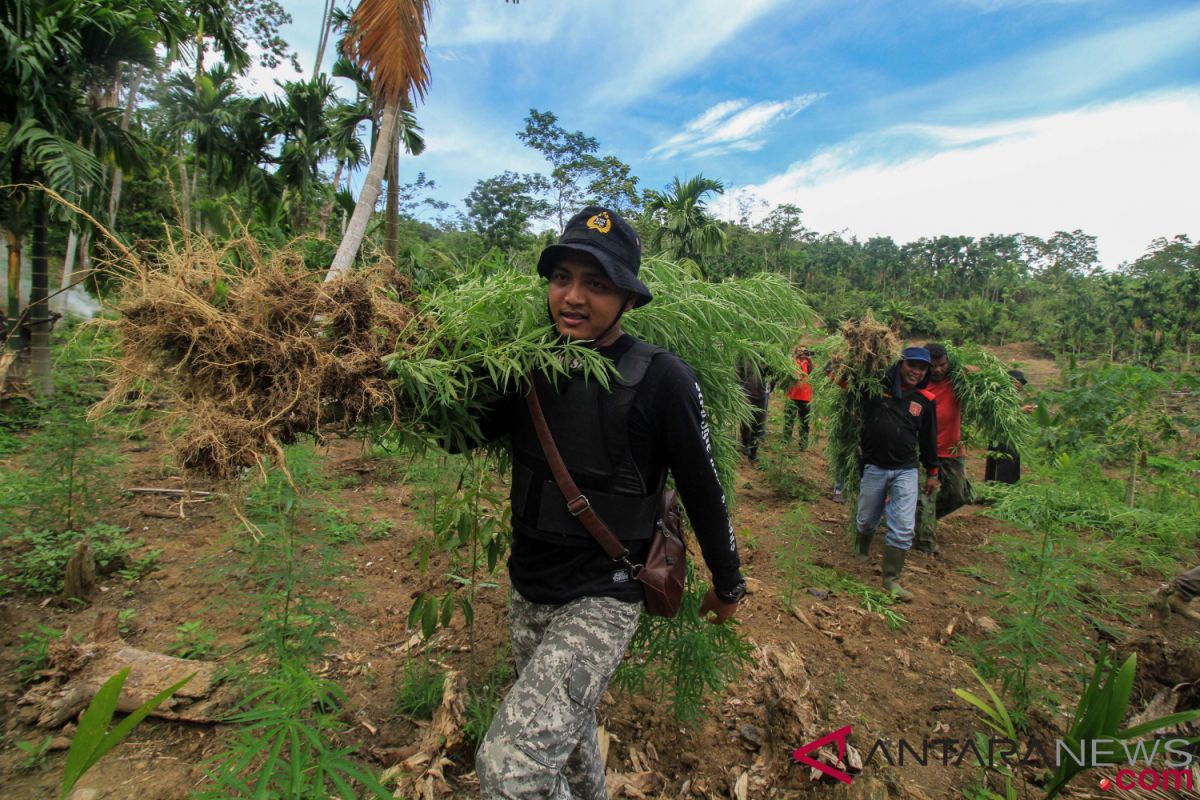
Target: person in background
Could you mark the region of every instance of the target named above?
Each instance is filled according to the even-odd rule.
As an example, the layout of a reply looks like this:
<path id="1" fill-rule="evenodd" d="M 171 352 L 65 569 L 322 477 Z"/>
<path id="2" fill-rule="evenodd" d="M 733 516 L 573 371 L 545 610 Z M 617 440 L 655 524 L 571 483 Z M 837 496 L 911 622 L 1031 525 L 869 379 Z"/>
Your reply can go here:
<path id="1" fill-rule="evenodd" d="M 753 465 L 758 466 L 758 448 L 765 435 L 770 391 L 770 387 L 760 369 L 748 360 L 743 360 L 738 363 L 738 376 L 747 401 L 753 409 L 753 416 L 750 422 L 741 426 L 740 433 L 742 452 Z"/>
<path id="2" fill-rule="evenodd" d="M 876 528 L 886 511 L 887 528 L 882 571 L 884 588 L 899 600 L 909 603 L 914 595 L 899 583 L 908 551 L 912 546 L 919 489 L 919 464 L 923 466 L 927 476 L 923 490 L 928 496 L 938 489 L 937 435 L 934 397 L 926 388 L 930 364 L 929 352 L 923 347 L 910 347 L 903 350 L 899 361 L 891 367 L 883 381 L 883 393 L 865 396 L 862 402 L 863 433 L 860 445 L 863 467 L 856 518 L 857 535 L 856 556 L 867 560 Z"/>
<path id="3" fill-rule="evenodd" d="M 783 426 L 783 441 L 790 443 L 792 430 L 798 416 L 800 424 L 799 443 L 801 451 L 807 448 L 810 429 L 809 419 L 813 389 L 808 377 L 812 371 L 812 354 L 808 347 L 798 346 L 794 352 L 794 356 L 799 376 L 797 380 L 788 390 L 787 397 L 791 402 L 785 407 Z"/>
<path id="4" fill-rule="evenodd" d="M 989 453 L 985 462 L 985 481 L 1015 484 L 1020 480 L 1021 466 L 1020 455 L 1012 444 L 1007 442 L 999 442 L 989 445 Z M 1028 382 L 1023 372 L 1015 369 L 1008 371 L 1008 375 L 1013 379 L 1015 388 L 1018 394 L 1022 394 L 1025 386 Z M 1027 413 L 1032 413 L 1034 406 L 1030 404 L 1025 404 L 1022 409 Z"/>
<path id="5" fill-rule="evenodd" d="M 972 500 L 972 490 L 966 472 L 961 432 L 961 408 L 953 387 L 947 349 L 942 343 L 929 343 L 925 346 L 931 359 L 927 390 L 935 397 L 937 429 L 937 451 L 940 482 L 939 490 L 930 495 L 922 495 L 918 503 L 915 550 L 936 555 L 939 549 L 936 536 L 937 520 L 957 510 Z"/>

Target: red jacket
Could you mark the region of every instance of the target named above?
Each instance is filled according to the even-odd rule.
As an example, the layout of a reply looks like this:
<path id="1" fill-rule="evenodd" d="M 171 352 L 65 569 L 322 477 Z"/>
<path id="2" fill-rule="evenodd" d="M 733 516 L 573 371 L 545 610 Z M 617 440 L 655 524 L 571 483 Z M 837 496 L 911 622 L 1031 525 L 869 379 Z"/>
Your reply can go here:
<path id="1" fill-rule="evenodd" d="M 954 392 L 951 380 L 948 377 L 939 382 L 929 382 L 925 390 L 934 395 L 935 402 L 937 429 L 937 449 L 939 458 L 960 458 L 964 455 L 961 445 L 961 411 L 959 402 Z"/>
<path id="2" fill-rule="evenodd" d="M 806 402 L 811 402 L 813 391 L 807 376 L 811 373 L 812 367 L 812 360 L 806 356 L 795 359 L 801 373 L 801 377 L 788 391 L 786 396 L 790 399 Z"/>

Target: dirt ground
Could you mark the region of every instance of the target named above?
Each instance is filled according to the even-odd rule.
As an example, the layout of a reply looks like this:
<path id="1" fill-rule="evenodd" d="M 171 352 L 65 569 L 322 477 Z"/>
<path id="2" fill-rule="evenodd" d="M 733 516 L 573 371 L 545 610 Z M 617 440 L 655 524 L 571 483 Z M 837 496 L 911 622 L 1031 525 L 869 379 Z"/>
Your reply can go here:
<path id="1" fill-rule="evenodd" d="M 963 570 L 996 560 L 988 545 L 1006 526 L 971 506 L 941 522 L 942 558 L 912 554 L 906 584 L 918 594 L 913 604 L 897 608 L 908 621 L 896 630 L 850 597 L 821 586 L 801 586 L 791 611 L 782 606 L 784 571 L 775 556 L 788 539 L 792 502 L 774 491 L 765 473 L 744 464 L 739 472 L 735 516 L 751 590 L 738 616 L 740 631 L 756 648 L 755 663 L 710 706 L 710 717 L 694 729 L 683 728 L 645 698 L 608 693 L 599 713 L 609 739 L 610 789 L 623 784 L 621 776 L 640 776 L 623 797 L 957 798 L 979 778 L 972 766 L 883 765 L 878 757 L 848 786 L 813 778 L 809 768 L 790 759 L 793 748 L 850 725 L 849 742 L 865 756 L 874 741 L 961 739 L 982 728 L 953 688 L 977 689 L 964 661 L 950 647 L 954 635 L 977 636 L 987 629 L 996 586 Z M 318 669 L 346 689 L 344 743 L 355 745 L 378 771 L 409 755 L 421 727 L 391 711 L 406 653 L 426 646 L 443 663 L 477 679 L 505 643 L 506 580 L 501 569 L 497 587 L 480 590 L 473 630 L 457 623 L 422 645 L 405 624 L 415 593 L 442 586 L 437 562 L 422 574 L 411 556 L 412 545 L 426 535 L 417 519 L 427 496 L 374 468 L 354 442 L 331 445 L 325 456 L 334 473 L 349 478 L 333 497 L 352 516 L 392 520 L 392 536 L 345 547 L 347 576 L 308 590 L 346 610 L 352 621 L 337 627 L 336 644 Z M 245 601 L 214 567 L 229 556 L 229 531 L 237 526 L 219 499 L 187 505 L 182 519 L 177 499 L 128 494 L 107 513 L 107 521 L 126 526 L 150 548 L 161 548 L 160 568 L 130 588 L 116 578 L 103 581 L 90 607 L 71 611 L 39 598 L 0 598 L 0 674 L 5 675 L 0 712 L 6 743 L 0 754 L 0 781 L 5 799 L 28 800 L 53 797 L 66 754 L 55 750 L 43 770 L 21 771 L 15 742 L 39 738 L 16 675 L 18 636 L 42 624 L 86 634 L 100 612 L 134 608 L 137 614 L 125 641 L 140 649 L 163 652 L 170 648 L 178 625 L 194 619 L 216 633 L 223 659 L 235 659 L 249 629 L 238 613 Z M 228 726 L 149 720 L 83 779 L 91 798 L 157 800 L 186 797 L 204 781 L 201 763 L 221 748 Z M 823 458 L 816 449 L 799 454 L 775 445 L 768 457 L 796 458 L 815 499 L 804 503 L 815 529 L 810 541 L 812 561 L 879 586 L 879 555 L 867 567 L 851 557 L 846 533 L 851 509 L 832 501 Z M 1167 632 L 1147 612 L 1131 620 L 1107 620 L 1122 647 L 1146 653 L 1147 671 L 1163 682 L 1200 679 L 1200 626 L 1174 620 Z M 156 444 L 129 442 L 125 486 L 175 486 L 162 473 L 162 453 Z M 475 797 L 470 753 L 459 749 L 446 769 L 448 796 Z M 1058 376 L 1055 366 L 1014 345 L 1000 354 L 1023 368 L 1033 384 L 1047 386 Z M 774 397 L 769 433 L 778 436 L 782 397 Z M 1158 582 L 1147 576 L 1123 591 L 1151 591 Z M 982 458 L 969 460 L 970 478 L 982 480 Z"/>

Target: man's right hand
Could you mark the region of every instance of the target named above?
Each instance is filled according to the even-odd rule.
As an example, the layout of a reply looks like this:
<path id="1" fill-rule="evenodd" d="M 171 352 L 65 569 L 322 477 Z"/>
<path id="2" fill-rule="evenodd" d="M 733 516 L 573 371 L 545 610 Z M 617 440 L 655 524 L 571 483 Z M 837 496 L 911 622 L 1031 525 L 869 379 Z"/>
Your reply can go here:
<path id="1" fill-rule="evenodd" d="M 722 624 L 735 615 L 740 602 L 726 603 L 718 598 L 714 588 L 710 587 L 702 602 L 699 612 L 700 617 L 714 624 Z"/>

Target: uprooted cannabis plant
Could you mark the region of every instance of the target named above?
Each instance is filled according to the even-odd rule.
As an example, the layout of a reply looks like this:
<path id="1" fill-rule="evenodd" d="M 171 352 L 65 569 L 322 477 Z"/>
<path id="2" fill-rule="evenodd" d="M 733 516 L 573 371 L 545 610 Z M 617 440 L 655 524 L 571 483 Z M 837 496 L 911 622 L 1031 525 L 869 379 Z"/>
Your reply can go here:
<path id="1" fill-rule="evenodd" d="M 319 438 L 332 433 L 394 435 L 408 442 L 466 445 L 476 431 L 472 414 L 499 393 L 518 389 L 530 373 L 563 374 L 572 361 L 606 384 L 612 366 L 587 346 L 559 339 L 546 312 L 544 285 L 531 269 L 494 257 L 475 263 L 421 295 L 393 271 L 376 267 L 325 284 L 287 249 L 269 255 L 237 241 L 223 248 L 198 245 L 161 254 L 154 262 L 133 264 L 127 278 L 116 324 L 123 345 L 114 384 L 101 410 L 156 390 L 170 393 L 172 411 L 186 422 L 186 431 L 172 443 L 182 468 L 225 480 L 280 455 L 280 447 L 305 434 Z M 803 298 L 778 276 L 763 274 L 744 280 L 711 283 L 696 279 L 675 263 L 650 257 L 642 272 L 657 300 L 623 318 L 627 331 L 676 352 L 693 366 L 703 390 L 715 433 L 747 418 L 748 410 L 736 380 L 735 365 L 740 358 L 780 375 L 794 370 L 787 351 L 800 329 L 815 320 Z M 728 477 L 734 458 L 731 440 L 715 435 L 718 463 Z"/>

